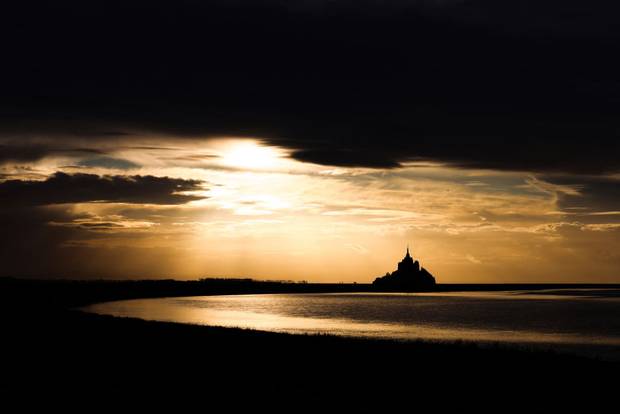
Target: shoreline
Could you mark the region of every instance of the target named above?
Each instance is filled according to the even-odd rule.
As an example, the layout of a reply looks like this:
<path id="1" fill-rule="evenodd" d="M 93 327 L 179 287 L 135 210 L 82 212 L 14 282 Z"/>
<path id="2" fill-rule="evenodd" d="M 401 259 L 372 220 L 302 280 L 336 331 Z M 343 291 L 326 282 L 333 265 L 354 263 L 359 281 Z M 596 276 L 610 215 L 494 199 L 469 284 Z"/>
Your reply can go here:
<path id="1" fill-rule="evenodd" d="M 271 334 L 285 336 L 299 336 L 308 338 L 315 337 L 328 337 L 332 340 L 349 340 L 373 343 L 382 342 L 389 342 L 401 344 L 433 346 L 434 345 L 449 347 L 475 347 L 482 351 L 486 350 L 531 353 L 545 353 L 555 356 L 563 356 L 586 359 L 602 363 L 616 363 L 620 366 L 620 357 L 617 352 L 618 346 L 614 344 L 602 343 L 572 343 L 496 340 L 472 339 L 443 339 L 421 338 L 398 338 L 386 336 L 356 335 L 338 334 L 327 332 L 299 332 L 277 331 L 247 327 L 212 325 L 194 322 L 183 322 L 152 319 L 146 319 L 130 316 L 122 316 L 96 312 L 92 312 L 82 309 L 73 309 L 69 311 L 102 317 L 107 317 L 129 321 L 159 324 L 170 324 L 188 326 L 209 329 L 240 331 L 246 333 L 250 336 L 254 335 Z"/>
<path id="2" fill-rule="evenodd" d="M 276 383 L 285 389 L 303 384 L 311 377 L 326 375 L 324 383 L 332 387 L 372 389 L 379 393 L 390 393 L 394 391 L 388 384 L 397 389 L 412 387 L 424 389 L 427 378 L 433 384 L 445 382 L 447 374 L 453 386 L 468 386 L 467 375 L 473 372 L 484 375 L 481 384 L 499 392 L 507 385 L 519 386 L 521 377 L 536 372 L 531 381 L 541 387 L 553 380 L 569 389 L 579 384 L 590 386 L 597 384 L 592 378 L 604 378 L 617 373 L 620 363 L 541 350 L 506 348 L 496 343 L 484 348 L 477 343 L 416 341 L 278 333 L 252 330 L 149 321 L 92 314 L 69 309 L 99 300 L 158 297 L 164 292 L 148 282 L 78 282 L 16 283 L 0 281 L 2 319 L 5 336 L 4 354 L 9 356 L 1 386 L 7 388 L 28 384 L 58 386 L 69 383 L 77 386 L 125 388 L 161 384 L 175 388 L 191 382 L 192 372 L 208 372 L 210 377 L 204 380 L 210 384 L 214 378 L 261 385 L 261 373 L 268 372 L 280 378 Z M 203 284 L 200 294 L 193 290 L 190 295 L 240 293 L 248 281 L 225 283 L 219 281 L 211 284 L 207 290 Z M 290 286 L 257 284 L 251 293 L 278 293 L 266 291 L 289 289 L 308 292 L 311 287 L 300 284 Z M 401 385 L 385 379 L 400 377 L 404 371 L 417 374 Z"/>
<path id="3" fill-rule="evenodd" d="M 172 300 L 184 298 L 178 296 L 174 297 L 143 298 L 96 303 L 71 310 L 88 314 L 146 321 L 188 325 L 211 328 L 236 329 L 253 332 L 267 332 L 285 335 L 320 336 L 331 336 L 339 338 L 375 341 L 386 341 L 451 345 L 475 345 L 482 349 L 507 349 L 525 352 L 553 352 L 557 354 L 588 358 L 601 361 L 620 362 L 620 355 L 618 351 L 618 341 L 610 338 L 599 338 L 595 336 L 580 336 L 576 334 L 571 340 L 570 334 L 558 334 L 554 336 L 548 332 L 525 332 L 517 331 L 508 337 L 488 336 L 484 330 L 474 337 L 459 335 L 430 336 L 419 333 L 413 336 L 401 331 L 383 334 L 379 330 L 373 333 L 372 328 L 364 326 L 367 322 L 363 321 L 356 322 L 361 326 L 358 331 L 349 327 L 349 331 L 322 329 L 320 324 L 308 329 L 307 325 L 291 326 L 279 326 L 263 328 L 250 324 L 211 323 L 199 318 L 169 317 L 160 311 L 155 314 L 131 311 L 133 300 L 141 304 L 139 308 L 150 307 L 149 301 Z M 613 298 L 615 304 L 620 290 L 599 287 L 593 291 L 586 289 L 587 294 L 582 296 L 574 295 L 575 290 L 563 292 L 557 290 L 537 291 L 510 291 L 516 300 L 531 296 L 536 300 L 559 299 L 570 294 L 571 298 L 584 300 Z M 346 296 L 369 295 L 390 295 L 453 296 L 451 292 L 398 293 L 373 292 L 307 293 L 282 293 L 268 294 L 262 293 L 258 295 L 320 295 L 342 295 Z M 492 291 L 470 291 L 479 296 L 471 296 L 465 292 L 467 298 L 486 297 Z M 200 299 L 211 295 L 184 297 Z M 130 302 L 125 305 L 114 305 L 115 302 Z M 240 293 L 239 295 L 256 295 L 256 293 Z M 505 300 L 509 298 L 499 296 L 498 300 Z M 177 312 L 173 309 L 168 311 L 171 315 Z M 238 295 L 227 295 L 233 297 Z"/>

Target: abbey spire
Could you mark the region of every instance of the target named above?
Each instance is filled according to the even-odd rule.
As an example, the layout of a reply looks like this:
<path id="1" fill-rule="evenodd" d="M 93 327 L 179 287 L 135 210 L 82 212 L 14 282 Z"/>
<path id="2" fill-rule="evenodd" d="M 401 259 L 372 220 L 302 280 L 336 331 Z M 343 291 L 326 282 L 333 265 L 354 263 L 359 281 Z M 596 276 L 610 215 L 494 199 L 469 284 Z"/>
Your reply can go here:
<path id="1" fill-rule="evenodd" d="M 419 262 L 411 257 L 410 252 L 409 245 L 407 245 L 405 257 L 399 262 L 395 271 L 391 273 L 388 272 L 384 277 L 380 277 L 375 280 L 373 285 L 382 290 L 410 291 L 423 290 L 431 290 L 435 285 L 435 278 L 425 269 L 421 267 Z"/>

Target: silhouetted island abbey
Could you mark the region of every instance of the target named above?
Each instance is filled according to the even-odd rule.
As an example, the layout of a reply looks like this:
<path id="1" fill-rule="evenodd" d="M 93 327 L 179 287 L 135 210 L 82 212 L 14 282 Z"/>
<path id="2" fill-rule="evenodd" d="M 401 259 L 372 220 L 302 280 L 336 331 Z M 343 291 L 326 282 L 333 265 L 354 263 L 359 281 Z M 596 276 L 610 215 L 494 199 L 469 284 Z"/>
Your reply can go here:
<path id="1" fill-rule="evenodd" d="M 406 255 L 400 263 L 399 261 L 397 270 L 391 273 L 387 272 L 385 276 L 376 278 L 372 285 L 381 290 L 415 291 L 430 290 L 434 288 L 435 284 L 435 279 L 425 268 L 421 268 L 418 260 L 414 261 L 409 252 L 409 247 L 407 247 Z"/>

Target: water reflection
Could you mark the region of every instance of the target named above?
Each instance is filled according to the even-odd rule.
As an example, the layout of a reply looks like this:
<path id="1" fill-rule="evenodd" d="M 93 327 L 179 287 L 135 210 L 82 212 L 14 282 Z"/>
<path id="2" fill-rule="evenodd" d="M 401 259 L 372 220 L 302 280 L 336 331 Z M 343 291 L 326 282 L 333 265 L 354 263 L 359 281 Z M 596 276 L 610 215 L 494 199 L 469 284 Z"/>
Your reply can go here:
<path id="1" fill-rule="evenodd" d="M 608 291 L 602 293 L 583 290 L 557 291 L 529 292 L 488 292 L 396 294 L 370 294 L 366 293 L 241 295 L 130 300 L 91 305 L 86 310 L 97 313 L 154 320 L 228 327 L 237 327 L 289 333 L 327 333 L 339 335 L 407 339 L 421 339 L 451 341 L 462 340 L 534 344 L 601 345 L 615 347 L 620 346 L 620 298 Z"/>

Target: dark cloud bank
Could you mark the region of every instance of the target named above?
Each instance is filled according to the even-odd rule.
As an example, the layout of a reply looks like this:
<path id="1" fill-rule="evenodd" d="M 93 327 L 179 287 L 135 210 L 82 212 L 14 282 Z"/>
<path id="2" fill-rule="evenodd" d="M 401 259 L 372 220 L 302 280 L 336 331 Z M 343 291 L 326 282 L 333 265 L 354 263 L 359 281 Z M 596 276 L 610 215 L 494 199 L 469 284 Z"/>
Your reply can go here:
<path id="1" fill-rule="evenodd" d="M 49 225 L 53 223 L 73 223 L 82 216 L 55 205 L 69 203 L 104 202 L 140 204 L 177 205 L 203 198 L 198 196 L 178 193 L 188 191 L 203 190 L 203 181 L 164 177 L 144 176 L 117 176 L 86 174 L 68 174 L 57 172 L 43 181 L 11 180 L 0 182 L 0 226 L 2 233 L 0 240 L 0 276 L 65 277 L 97 277 L 123 274 L 123 270 L 115 269 L 121 261 L 128 263 L 141 255 L 145 255 L 141 266 L 125 269 L 126 274 L 143 275 L 151 261 L 161 260 L 173 253 L 159 250 L 155 252 L 147 249 L 131 248 L 100 249 L 81 244 L 96 237 L 94 230 L 121 228 L 115 222 L 82 222 L 78 225 L 68 226 Z M 75 246 L 66 246 L 69 241 L 77 242 Z"/>
<path id="2" fill-rule="evenodd" d="M 202 190 L 202 182 L 197 180 L 188 180 L 165 177 L 143 176 L 100 176 L 92 174 L 69 174 L 57 172 L 43 181 L 9 180 L 0 183 L 0 204 L 3 208 L 20 207 L 28 207 L 67 203 L 98 202 L 130 203 L 145 204 L 181 204 L 204 197 L 183 194 L 179 192 Z"/>
<path id="3" fill-rule="evenodd" d="M 3 11 L 0 31 L 5 43 L 2 52 L 0 111 L 1 135 L 12 141 L 0 149 L 0 160 L 34 160 L 58 148 L 25 146 L 16 136 L 54 136 L 62 148 L 64 135 L 83 136 L 85 142 L 128 138 L 123 131 L 144 131 L 184 137 L 201 137 L 219 134 L 257 136 L 290 149 L 298 160 L 331 165 L 393 167 L 410 160 L 432 160 L 461 167 L 583 174 L 601 174 L 620 171 L 620 93 L 618 49 L 620 34 L 612 24 L 620 9 L 615 2 L 566 0 L 534 1 L 525 0 L 449 2 L 359 1 L 164 1 L 61 0 L 56 2 L 24 1 Z"/>

